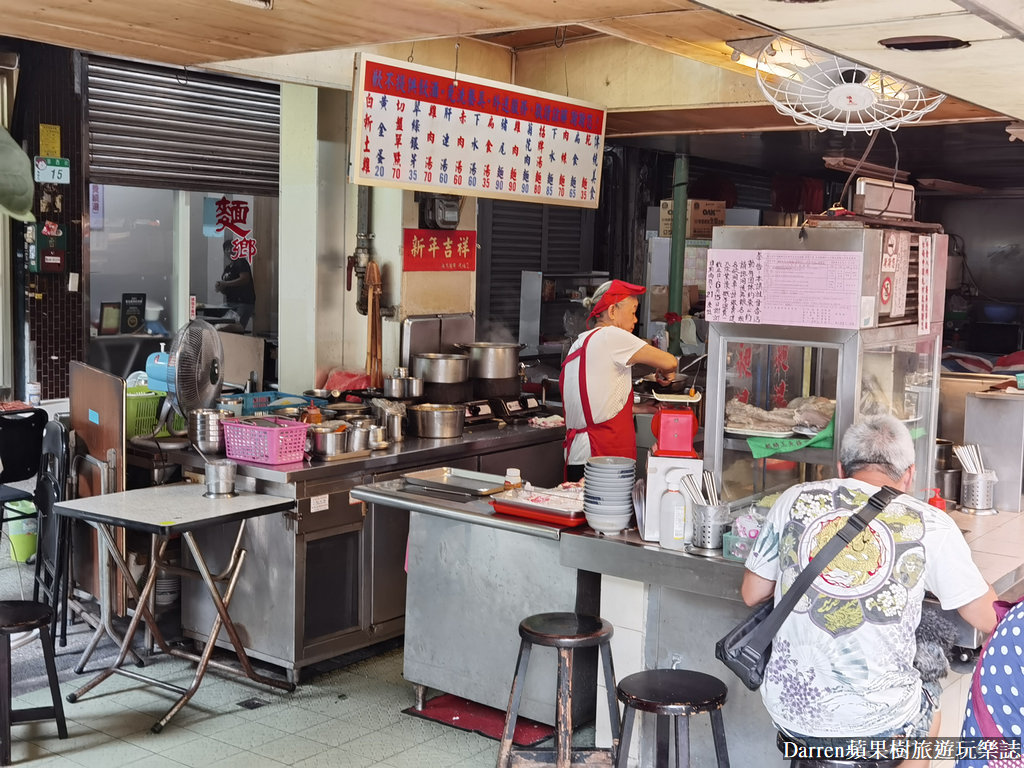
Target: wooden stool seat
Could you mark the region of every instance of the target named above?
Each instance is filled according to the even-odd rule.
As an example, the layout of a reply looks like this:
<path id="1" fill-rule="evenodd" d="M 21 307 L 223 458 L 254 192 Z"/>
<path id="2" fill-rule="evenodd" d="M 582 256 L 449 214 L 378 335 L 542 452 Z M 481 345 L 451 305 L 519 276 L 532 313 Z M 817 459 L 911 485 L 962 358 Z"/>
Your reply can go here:
<path id="1" fill-rule="evenodd" d="M 0 601 L 0 699 L 0 765 L 11 765 L 11 723 L 21 723 L 53 718 L 57 725 L 59 738 L 66 739 L 68 735 L 54 658 L 54 651 L 49 632 L 53 611 L 45 604 L 28 601 L 10 601 Z M 51 706 L 12 710 L 11 634 L 38 630 L 48 679 L 52 702 Z"/>
<path id="2" fill-rule="evenodd" d="M 808 758 L 790 757 L 790 768 L 895 768 L 904 762 L 903 758 L 893 760 L 885 759 L 873 760 L 869 759 L 859 760 L 848 760 Z M 799 742 L 790 739 L 780 732 L 777 736 L 777 746 L 782 755 L 793 754 L 792 749 L 788 754 L 786 749 L 787 745 L 800 746 Z"/>
<path id="3" fill-rule="evenodd" d="M 48 624 L 52 615 L 51 609 L 44 604 L 30 601 L 0 601 L 0 634 L 12 635 L 33 630 Z"/>
<path id="4" fill-rule="evenodd" d="M 689 767 L 689 716 L 706 712 L 710 714 L 718 768 L 730 768 L 721 709 L 727 697 L 727 686 L 716 677 L 696 671 L 680 669 L 653 669 L 629 675 L 618 683 L 617 696 L 625 705 L 622 728 L 622 736 L 616 766 L 625 768 L 628 758 L 629 746 L 636 710 L 657 715 L 657 766 L 668 766 L 668 725 L 671 719 L 674 723 L 676 768 Z"/>
<path id="5" fill-rule="evenodd" d="M 609 640 L 613 633 L 612 625 L 600 617 L 569 612 L 555 612 L 532 615 L 523 620 L 519 626 L 520 637 L 535 645 L 559 648 L 578 648 L 593 647 Z"/>
<path id="6" fill-rule="evenodd" d="M 610 623 L 597 616 L 567 612 L 554 612 L 533 615 L 521 620 L 519 627 L 521 641 L 497 763 L 497 768 L 506 768 L 512 764 L 514 749 L 520 765 L 553 765 L 562 768 L 577 764 L 590 766 L 611 765 L 619 737 L 618 708 L 615 697 L 616 688 L 610 644 L 614 629 Z M 556 688 L 556 728 L 554 749 L 515 749 L 512 743 L 531 650 L 535 645 L 557 649 L 558 657 Z M 609 713 L 613 746 L 611 751 L 596 749 L 586 750 L 572 747 L 573 722 L 572 705 L 573 654 L 575 650 L 597 647 L 601 658 L 608 695 Z"/>

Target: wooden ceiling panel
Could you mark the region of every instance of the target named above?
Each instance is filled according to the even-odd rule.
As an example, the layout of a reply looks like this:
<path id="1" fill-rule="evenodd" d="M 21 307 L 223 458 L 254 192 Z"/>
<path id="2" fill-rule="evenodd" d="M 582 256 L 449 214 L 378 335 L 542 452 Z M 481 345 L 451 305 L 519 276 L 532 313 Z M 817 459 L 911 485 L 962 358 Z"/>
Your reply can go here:
<path id="1" fill-rule="evenodd" d="M 721 14 L 703 9 L 696 9 L 688 11 L 681 11 L 625 17 L 589 23 L 590 28 L 601 32 L 719 67 L 735 71 L 743 71 L 742 67 L 730 60 L 731 50 L 724 41 L 765 35 L 765 31 L 761 28 Z"/>
<path id="2" fill-rule="evenodd" d="M 374 5 L 369 15 L 365 0 L 276 0 L 272 10 L 258 9 L 223 0 L 91 0 L 53 0 L 42 7 L 19 0 L 0 0 L 3 34 L 114 55 L 130 56 L 178 64 L 191 64 L 424 39 L 583 23 L 626 15 L 672 11 L 693 6 L 686 0 L 502 0 L 484 5 L 453 0 L 388 0 Z"/>

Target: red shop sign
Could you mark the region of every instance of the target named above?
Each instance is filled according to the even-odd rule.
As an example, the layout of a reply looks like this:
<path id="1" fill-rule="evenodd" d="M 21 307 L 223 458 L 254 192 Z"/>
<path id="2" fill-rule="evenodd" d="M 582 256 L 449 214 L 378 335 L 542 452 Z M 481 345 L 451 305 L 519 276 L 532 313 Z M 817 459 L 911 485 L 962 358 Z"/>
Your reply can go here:
<path id="1" fill-rule="evenodd" d="M 408 271 L 474 271 L 476 263 L 476 231 L 467 230 L 404 229 L 403 248 L 403 270 Z"/>

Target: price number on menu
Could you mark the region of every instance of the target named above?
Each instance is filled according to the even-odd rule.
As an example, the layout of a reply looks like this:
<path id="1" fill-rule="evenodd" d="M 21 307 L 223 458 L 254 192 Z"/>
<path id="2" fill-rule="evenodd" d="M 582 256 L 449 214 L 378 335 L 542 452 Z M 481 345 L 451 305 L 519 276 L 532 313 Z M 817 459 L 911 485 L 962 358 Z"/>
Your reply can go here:
<path id="1" fill-rule="evenodd" d="M 70 160 L 66 158 L 42 157 L 36 156 L 34 160 L 34 180 L 41 183 L 70 184 Z"/>

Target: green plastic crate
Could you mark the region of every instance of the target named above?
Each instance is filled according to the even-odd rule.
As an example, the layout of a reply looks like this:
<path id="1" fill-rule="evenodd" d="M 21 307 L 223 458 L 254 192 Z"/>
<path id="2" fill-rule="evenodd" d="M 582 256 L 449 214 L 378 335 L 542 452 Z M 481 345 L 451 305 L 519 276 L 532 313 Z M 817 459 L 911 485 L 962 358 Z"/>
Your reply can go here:
<path id="1" fill-rule="evenodd" d="M 126 438 L 137 436 L 150 436 L 157 424 L 161 400 L 166 393 L 150 390 L 145 387 L 128 387 L 126 393 Z M 172 426 L 175 431 L 184 432 L 187 426 L 183 417 L 175 411 L 172 420 Z M 170 434 L 166 426 L 156 435 L 164 438 Z"/>

